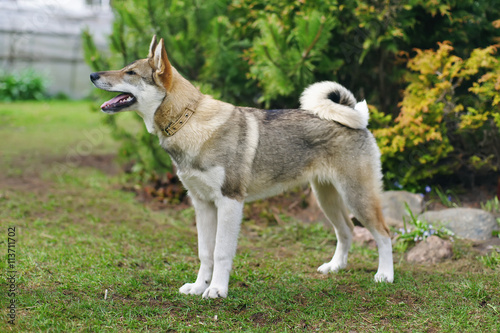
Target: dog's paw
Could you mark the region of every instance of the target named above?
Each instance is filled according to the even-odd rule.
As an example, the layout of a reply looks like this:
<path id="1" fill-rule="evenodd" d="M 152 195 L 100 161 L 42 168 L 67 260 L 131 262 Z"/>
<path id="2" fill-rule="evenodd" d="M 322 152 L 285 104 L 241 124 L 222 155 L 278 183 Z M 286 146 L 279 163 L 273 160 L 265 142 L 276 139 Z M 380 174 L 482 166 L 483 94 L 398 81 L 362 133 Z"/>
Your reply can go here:
<path id="1" fill-rule="evenodd" d="M 375 282 L 383 282 L 392 283 L 394 279 L 394 275 L 393 273 L 377 272 L 375 276 L 374 277 Z"/>
<path id="2" fill-rule="evenodd" d="M 204 293 L 208 286 L 206 284 L 186 283 L 179 290 L 179 292 L 183 294 L 196 295 L 200 295 Z"/>
<path id="3" fill-rule="evenodd" d="M 319 272 L 323 274 L 327 274 L 331 272 L 335 273 L 342 269 L 343 269 L 347 266 L 346 264 L 334 262 L 332 261 L 333 262 L 326 263 L 320 266 L 317 270 Z"/>
<path id="4" fill-rule="evenodd" d="M 226 298 L 228 294 L 228 288 L 214 287 L 209 287 L 209 288 L 205 290 L 202 297 L 206 299 L 207 298 L 213 298 L 211 299 L 220 298 Z"/>

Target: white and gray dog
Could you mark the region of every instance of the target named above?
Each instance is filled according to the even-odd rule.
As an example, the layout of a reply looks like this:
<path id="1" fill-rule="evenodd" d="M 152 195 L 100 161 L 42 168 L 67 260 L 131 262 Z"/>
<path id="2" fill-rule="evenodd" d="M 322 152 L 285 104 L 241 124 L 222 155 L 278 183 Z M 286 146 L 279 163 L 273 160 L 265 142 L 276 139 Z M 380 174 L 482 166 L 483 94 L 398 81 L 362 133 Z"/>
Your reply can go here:
<path id="1" fill-rule="evenodd" d="M 198 234 L 199 257 L 201 264 L 196 281 L 181 286 L 180 293 L 201 295 L 205 298 L 227 297 L 229 277 L 236 249 L 244 202 L 267 197 L 304 183 L 310 183 L 322 210 L 334 226 L 338 241 L 333 259 L 317 268 L 322 273 L 335 272 L 346 267 L 348 254 L 351 245 L 353 225 L 347 213 L 347 208 L 371 231 L 378 245 L 379 267 L 374 280 L 392 282 L 394 277 L 391 238 L 383 217 L 380 204 L 381 178 L 380 153 L 373 136 L 367 129 L 369 115 L 366 103 L 358 103 L 348 90 L 335 82 L 319 82 L 305 89 L 300 99 L 302 109 L 266 110 L 235 106 L 204 95 L 170 65 L 162 38 L 158 43 L 155 35 L 152 40 L 148 57 L 134 62 L 121 70 L 92 73 L 90 78 L 97 88 L 122 93 L 101 106 L 102 111 L 110 114 L 122 111 L 135 110 L 142 117 L 149 132 L 158 136 L 161 145 L 170 155 L 177 168 L 179 177 L 187 189 L 195 209 Z"/>

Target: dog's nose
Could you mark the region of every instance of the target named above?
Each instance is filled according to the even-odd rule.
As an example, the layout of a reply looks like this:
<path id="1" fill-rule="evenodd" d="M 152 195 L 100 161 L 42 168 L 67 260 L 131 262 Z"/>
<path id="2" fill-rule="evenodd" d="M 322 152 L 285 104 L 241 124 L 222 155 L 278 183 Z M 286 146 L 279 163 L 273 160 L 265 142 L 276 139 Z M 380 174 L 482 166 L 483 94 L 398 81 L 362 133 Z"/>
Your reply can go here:
<path id="1" fill-rule="evenodd" d="M 90 80 L 93 82 L 99 79 L 100 77 L 99 73 L 95 72 L 96 73 L 91 73 L 90 76 Z"/>

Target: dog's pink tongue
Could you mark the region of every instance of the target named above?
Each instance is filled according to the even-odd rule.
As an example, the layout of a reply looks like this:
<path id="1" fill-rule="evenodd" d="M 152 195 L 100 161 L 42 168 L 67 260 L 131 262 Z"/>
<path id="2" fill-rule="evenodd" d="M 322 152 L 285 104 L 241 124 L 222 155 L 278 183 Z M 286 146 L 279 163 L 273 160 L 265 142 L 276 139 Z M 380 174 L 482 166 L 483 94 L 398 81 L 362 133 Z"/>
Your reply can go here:
<path id="1" fill-rule="evenodd" d="M 110 107 L 114 105 L 118 104 L 125 99 L 128 99 L 130 95 L 126 94 L 121 94 L 105 102 L 101 105 L 101 109 L 106 109 L 104 108 Z"/>

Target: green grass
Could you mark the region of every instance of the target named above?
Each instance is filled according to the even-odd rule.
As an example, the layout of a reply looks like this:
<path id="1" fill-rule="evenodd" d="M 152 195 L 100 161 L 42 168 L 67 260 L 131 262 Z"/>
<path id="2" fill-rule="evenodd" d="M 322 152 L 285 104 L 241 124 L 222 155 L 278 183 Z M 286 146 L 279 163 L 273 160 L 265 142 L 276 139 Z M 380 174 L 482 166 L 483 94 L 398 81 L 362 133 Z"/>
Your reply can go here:
<path id="1" fill-rule="evenodd" d="M 69 153 L 88 138 L 86 133 L 102 126 L 103 114 L 90 112 L 90 104 L 85 102 L 0 104 L 0 211 L 1 231 L 0 252 L 5 257 L 7 250 L 7 226 L 16 226 L 17 316 L 15 326 L 7 323 L 6 273 L 1 275 L 0 332 L 46 332 L 207 331 L 250 331 L 254 332 L 317 331 L 399 332 L 404 331 L 498 332 L 500 328 L 500 282 L 498 266 L 490 266 L 478 260 L 467 243 L 455 242 L 455 258 L 440 265 L 420 266 L 406 263 L 399 254 L 395 254 L 395 284 L 375 284 L 372 280 L 377 267 L 376 250 L 357 246 L 352 249 L 348 270 L 335 275 L 324 276 L 315 272 L 318 266 L 329 259 L 334 249 L 335 237 L 320 225 L 304 225 L 291 219 L 287 225 L 262 226 L 251 221 L 244 221 L 227 300 L 204 300 L 199 297 L 180 295 L 177 288 L 195 279 L 198 264 L 193 210 L 177 211 L 153 211 L 136 201 L 133 194 L 120 190 L 124 181 L 120 174 L 104 172 L 85 162 L 90 156 L 105 156 L 114 152 L 118 145 L 105 135 L 95 141 L 91 152 L 81 155 L 78 164 L 66 160 Z M 5 272 L 8 264 L 2 259 L 0 269 Z M 119 115 L 125 123 L 131 118 Z M 61 174 L 61 164 L 67 167 Z"/>

